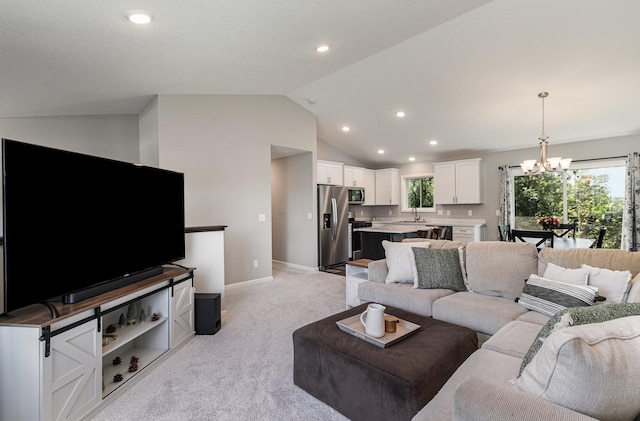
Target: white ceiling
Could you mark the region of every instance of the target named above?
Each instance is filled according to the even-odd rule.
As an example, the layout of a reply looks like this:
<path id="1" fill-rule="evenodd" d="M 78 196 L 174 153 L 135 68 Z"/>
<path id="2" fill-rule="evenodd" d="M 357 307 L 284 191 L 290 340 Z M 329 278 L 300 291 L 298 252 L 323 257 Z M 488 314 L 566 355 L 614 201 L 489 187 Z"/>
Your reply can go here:
<path id="1" fill-rule="evenodd" d="M 64 0 L 52 1 L 0 0 L 0 117 L 106 114 L 137 114 L 155 94 L 262 94 L 285 95 L 317 115 L 319 138 L 368 165 L 403 164 L 413 155 L 419 161 L 436 159 L 456 151 L 504 150 L 535 146 L 541 131 L 541 104 L 537 94 L 542 90 L 550 93 L 545 103 L 545 128 L 552 144 L 640 133 L 640 2 L 636 0 L 279 0 L 137 0 Z M 130 9 L 149 10 L 156 18 L 147 26 L 132 25 L 124 17 Z M 329 53 L 320 55 L 313 50 L 320 43 L 332 45 Z M 408 114 L 402 121 L 394 115 L 399 108 Z M 352 128 L 348 134 L 339 130 L 345 123 Z M 432 138 L 440 142 L 435 148 L 427 144 Z"/>

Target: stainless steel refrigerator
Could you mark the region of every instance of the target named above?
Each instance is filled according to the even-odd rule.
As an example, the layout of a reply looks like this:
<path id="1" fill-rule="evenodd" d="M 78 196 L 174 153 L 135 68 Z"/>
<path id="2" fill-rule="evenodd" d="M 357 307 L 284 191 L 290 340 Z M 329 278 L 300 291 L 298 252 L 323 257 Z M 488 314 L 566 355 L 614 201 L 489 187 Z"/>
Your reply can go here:
<path id="1" fill-rule="evenodd" d="M 319 224 L 318 239 L 319 267 L 322 269 L 344 263 L 348 261 L 348 187 L 325 185 L 318 185 L 318 214 Z"/>

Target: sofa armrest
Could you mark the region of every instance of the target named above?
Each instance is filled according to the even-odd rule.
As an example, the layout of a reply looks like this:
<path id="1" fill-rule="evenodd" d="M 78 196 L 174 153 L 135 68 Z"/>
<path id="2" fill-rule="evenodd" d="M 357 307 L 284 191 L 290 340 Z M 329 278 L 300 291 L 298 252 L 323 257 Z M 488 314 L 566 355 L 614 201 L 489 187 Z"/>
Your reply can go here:
<path id="1" fill-rule="evenodd" d="M 492 384 L 475 377 L 469 377 L 454 391 L 453 416 L 453 421 L 478 421 L 482 420 L 501 421 L 526 421 L 553 420 L 568 421 L 586 421 L 595 419 L 583 414 L 574 411 L 528 393 L 499 385 Z"/>
<path id="2" fill-rule="evenodd" d="M 386 258 L 381 260 L 377 260 L 373 261 L 368 264 L 368 280 L 375 282 L 384 283 L 386 279 L 388 272 L 388 268 L 386 262 Z"/>

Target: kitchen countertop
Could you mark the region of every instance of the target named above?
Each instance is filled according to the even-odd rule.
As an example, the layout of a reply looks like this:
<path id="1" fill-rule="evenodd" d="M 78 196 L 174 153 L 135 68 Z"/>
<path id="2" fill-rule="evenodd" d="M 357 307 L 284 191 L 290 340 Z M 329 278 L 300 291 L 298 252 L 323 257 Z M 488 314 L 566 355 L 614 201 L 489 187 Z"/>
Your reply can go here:
<path id="1" fill-rule="evenodd" d="M 392 226 L 399 227 L 406 226 L 415 228 L 421 226 L 431 227 L 444 226 L 469 227 L 479 227 L 486 226 L 486 219 L 466 219 L 444 218 L 427 218 L 421 221 L 395 220 L 383 220 L 371 221 L 375 228 L 382 226 Z"/>
<path id="2" fill-rule="evenodd" d="M 403 225 L 388 225 L 371 227 L 357 228 L 352 231 L 356 232 L 375 232 L 379 233 L 400 234 L 415 233 L 418 228 L 413 224 L 407 224 Z"/>

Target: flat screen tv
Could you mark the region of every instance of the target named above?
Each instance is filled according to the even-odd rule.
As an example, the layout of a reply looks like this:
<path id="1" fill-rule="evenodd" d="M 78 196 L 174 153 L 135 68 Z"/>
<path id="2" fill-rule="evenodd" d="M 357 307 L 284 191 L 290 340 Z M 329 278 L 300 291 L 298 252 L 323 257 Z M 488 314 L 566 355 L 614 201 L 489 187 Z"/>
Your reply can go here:
<path id="1" fill-rule="evenodd" d="M 162 271 L 162 266 L 185 257 L 184 225 L 184 175 L 180 173 L 10 140 L 2 139 L 4 267 L 4 309 L 6 313 L 35 303 L 57 301 L 72 303 L 119 287 Z"/>

